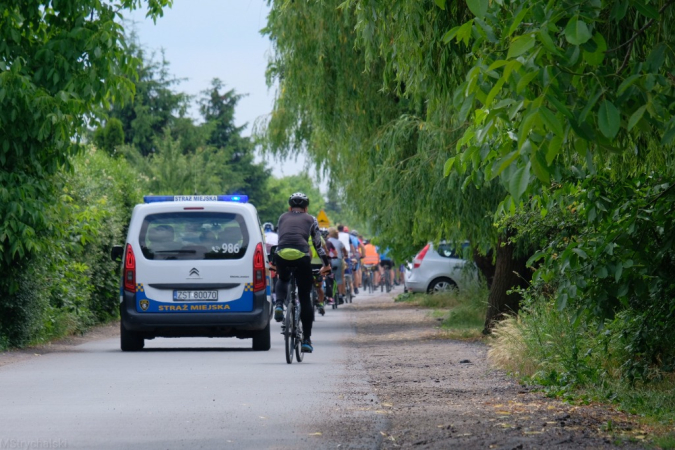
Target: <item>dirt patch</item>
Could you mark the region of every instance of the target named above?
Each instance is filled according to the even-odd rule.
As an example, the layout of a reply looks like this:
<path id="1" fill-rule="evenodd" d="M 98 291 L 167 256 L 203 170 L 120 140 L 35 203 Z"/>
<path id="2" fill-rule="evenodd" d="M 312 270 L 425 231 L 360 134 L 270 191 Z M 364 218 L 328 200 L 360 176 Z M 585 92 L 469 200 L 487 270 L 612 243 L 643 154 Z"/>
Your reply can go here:
<path id="1" fill-rule="evenodd" d="M 394 303 L 392 294 L 369 298 L 362 297 L 351 307 L 356 334 L 348 344 L 354 348 L 352 365 L 359 364 L 367 373 L 366 377 L 377 397 L 375 406 L 386 418 L 378 434 L 382 437 L 374 448 L 386 449 L 401 448 L 437 449 L 464 448 L 523 449 L 527 448 L 592 449 L 616 448 L 615 443 L 624 449 L 643 448 L 642 442 L 647 436 L 635 423 L 634 418 L 603 405 L 572 405 L 548 398 L 539 392 L 532 392 L 498 370 L 491 368 L 486 359 L 487 346 L 480 342 L 464 342 L 441 339 L 437 321 L 430 316 L 430 311 L 406 304 Z M 354 441 L 345 436 L 342 442 Z M 607 431 L 609 422 L 613 431 Z"/>
<path id="2" fill-rule="evenodd" d="M 120 326 L 118 321 L 94 327 L 81 335 L 73 335 L 51 342 L 34 346 L 2 352 L 0 352 L 0 367 L 24 361 L 50 353 L 69 351 L 75 346 L 91 341 L 118 337 Z"/>

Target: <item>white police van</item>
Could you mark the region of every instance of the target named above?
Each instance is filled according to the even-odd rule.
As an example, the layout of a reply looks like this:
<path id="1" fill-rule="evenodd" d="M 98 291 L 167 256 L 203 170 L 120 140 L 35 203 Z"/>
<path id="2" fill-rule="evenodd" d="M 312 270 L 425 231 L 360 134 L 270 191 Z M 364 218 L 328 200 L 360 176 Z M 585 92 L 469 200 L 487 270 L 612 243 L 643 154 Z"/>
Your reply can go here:
<path id="1" fill-rule="evenodd" d="M 136 351 L 144 348 L 144 340 L 159 337 L 225 337 L 252 338 L 253 350 L 270 350 L 270 323 L 272 307 L 265 244 L 255 207 L 247 202 L 247 196 L 144 196 L 145 204 L 136 205 L 132 214 L 125 246 L 113 248 L 112 259 L 122 258 L 121 309 L 121 350 Z"/>

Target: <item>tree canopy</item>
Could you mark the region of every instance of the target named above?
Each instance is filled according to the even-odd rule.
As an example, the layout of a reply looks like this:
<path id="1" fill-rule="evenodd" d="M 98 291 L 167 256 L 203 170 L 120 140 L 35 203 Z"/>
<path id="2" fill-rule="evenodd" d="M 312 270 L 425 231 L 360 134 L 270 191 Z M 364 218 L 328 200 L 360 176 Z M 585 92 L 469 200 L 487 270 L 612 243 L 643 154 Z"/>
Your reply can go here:
<path id="1" fill-rule="evenodd" d="M 648 321 L 657 304 L 672 304 L 671 287 L 657 268 L 673 257 L 669 219 L 673 179 L 671 159 L 675 132 L 672 65 L 673 1 L 625 0 L 616 1 L 472 0 L 413 1 L 338 0 L 307 3 L 274 0 L 266 29 L 275 47 L 269 63 L 270 80 L 280 83 L 273 113 L 259 131 L 268 151 L 285 154 L 305 148 L 343 190 L 347 201 L 404 255 L 425 240 L 446 237 L 469 240 L 481 253 L 491 248 L 497 252 L 512 244 L 525 254 L 534 254 L 535 282 L 547 284 L 561 308 L 568 304 L 600 318 L 613 317 L 619 310 Z M 653 262 L 627 240 L 637 239 L 636 229 L 662 249 Z M 555 221 L 565 210 L 574 215 L 574 229 L 561 234 Z M 530 231 L 536 228 L 550 231 L 544 243 Z M 660 311 L 654 321 L 667 321 L 668 313 Z M 613 274 L 617 288 L 603 281 Z M 651 301 L 638 308 L 648 291 Z M 619 253 L 615 244 L 626 238 Z"/>
<path id="2" fill-rule="evenodd" d="M 53 206 L 46 202 L 52 187 L 47 178 L 69 163 L 68 158 L 78 150 L 78 136 L 82 135 L 87 119 L 99 109 L 101 104 L 128 99 L 133 93 L 134 58 L 126 52 L 124 32 L 120 24 L 122 10 L 139 8 L 143 3 L 139 0 L 121 0 L 105 3 L 95 0 L 52 1 L 44 0 L 25 1 L 11 0 L 0 4 L 0 187 L 0 254 L 3 270 L 21 258 L 42 250 L 39 236 L 56 226 L 48 221 L 46 212 Z M 148 15 L 155 18 L 161 15 L 164 7 L 170 5 L 171 0 L 148 0 Z M 12 290 L 16 289 L 16 282 L 3 278 Z"/>

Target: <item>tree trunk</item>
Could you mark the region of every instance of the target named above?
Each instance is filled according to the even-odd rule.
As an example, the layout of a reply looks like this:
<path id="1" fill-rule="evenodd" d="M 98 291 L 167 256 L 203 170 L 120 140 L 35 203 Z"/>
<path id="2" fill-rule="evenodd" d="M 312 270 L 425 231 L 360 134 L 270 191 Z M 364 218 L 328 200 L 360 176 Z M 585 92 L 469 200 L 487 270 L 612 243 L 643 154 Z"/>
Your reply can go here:
<path id="1" fill-rule="evenodd" d="M 515 293 L 507 294 L 508 291 L 516 287 L 526 287 L 531 279 L 531 274 L 526 265 L 527 258 L 514 258 L 514 246 L 508 243 L 508 237 L 506 236 L 500 240 L 496 250 L 496 257 L 494 278 L 492 283 L 488 300 L 488 308 L 485 321 L 483 333 L 486 334 L 490 333 L 495 323 L 502 318 L 506 314 L 516 314 L 519 309 L 521 297 L 520 293 Z"/>
<path id="2" fill-rule="evenodd" d="M 493 262 L 493 253 L 491 249 L 485 256 L 480 254 L 477 249 L 473 249 L 473 260 L 479 270 L 485 279 L 487 284 L 488 289 L 492 289 L 491 288 L 495 273 L 495 265 Z"/>

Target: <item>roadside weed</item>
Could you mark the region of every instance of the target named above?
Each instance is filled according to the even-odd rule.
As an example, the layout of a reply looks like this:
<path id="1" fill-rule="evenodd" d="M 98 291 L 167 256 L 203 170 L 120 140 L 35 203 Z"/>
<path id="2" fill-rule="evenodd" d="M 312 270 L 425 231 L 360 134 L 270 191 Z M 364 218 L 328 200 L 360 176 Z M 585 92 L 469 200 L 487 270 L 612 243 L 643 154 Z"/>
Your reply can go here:
<path id="1" fill-rule="evenodd" d="M 496 326 L 493 331 L 488 352 L 488 358 L 492 363 L 506 371 L 517 376 L 523 376 L 530 377 L 536 373 L 539 368 L 539 366 L 531 356 L 526 341 L 525 343 L 523 325 L 516 316 L 508 316 Z"/>
<path id="2" fill-rule="evenodd" d="M 528 382 L 541 386 L 548 395 L 576 402 L 583 401 L 596 401 L 613 403 L 627 413 L 640 416 L 640 422 L 649 423 L 664 432 L 654 431 L 655 436 L 663 435 L 654 443 L 661 448 L 674 448 L 675 438 L 670 432 L 675 421 L 675 374 L 654 371 L 648 378 L 649 382 L 637 380 L 632 382 L 623 375 L 625 352 L 620 328 L 610 321 L 602 324 L 580 321 L 569 309 L 559 310 L 550 302 L 541 299 L 537 301 L 530 300 L 516 317 L 507 317 L 496 325 L 489 341 L 488 359 L 498 367 Z M 609 431 L 614 425 L 609 421 L 605 427 Z"/>
<path id="3" fill-rule="evenodd" d="M 675 433 L 670 433 L 670 434 L 658 437 L 654 439 L 654 444 L 659 448 L 663 450 L 668 450 L 675 449 Z"/>

